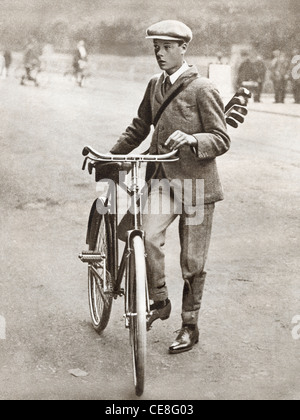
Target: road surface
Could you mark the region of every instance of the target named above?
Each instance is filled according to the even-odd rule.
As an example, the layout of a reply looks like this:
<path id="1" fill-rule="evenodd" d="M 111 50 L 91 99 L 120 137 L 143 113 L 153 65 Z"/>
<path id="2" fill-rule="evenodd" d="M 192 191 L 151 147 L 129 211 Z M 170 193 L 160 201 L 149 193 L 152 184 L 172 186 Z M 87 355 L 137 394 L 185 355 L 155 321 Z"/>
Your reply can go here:
<path id="1" fill-rule="evenodd" d="M 107 152 L 134 115 L 143 94 L 146 83 L 104 78 L 94 81 L 93 88 L 79 89 L 55 80 L 48 88 L 20 87 L 13 78 L 0 83 L 1 117 L 0 132 L 1 150 L 0 315 L 0 399 L 94 399 L 135 400 L 128 333 L 124 328 L 122 299 L 115 302 L 109 326 L 102 336 L 98 336 L 91 327 L 87 297 L 87 267 L 78 260 L 77 255 L 85 246 L 86 224 L 90 206 L 97 194 L 93 179 L 81 169 L 82 160 L 81 149 L 86 143 Z M 148 336 L 148 362 L 146 388 L 142 398 L 147 400 L 196 399 L 300 399 L 300 340 L 293 338 L 293 318 L 300 313 L 299 262 L 299 207 L 300 107 L 289 102 L 285 107 L 274 105 L 268 97 L 265 104 L 250 105 L 251 111 L 246 123 L 236 131 L 232 129 L 232 146 L 229 152 L 217 160 L 227 200 L 217 204 L 212 239 L 207 266 L 208 274 L 200 320 L 200 343 L 191 352 L 170 356 L 167 351 L 180 325 L 181 281 L 176 223 L 170 228 L 166 245 L 168 282 L 174 309 L 168 321 L 156 323 Z M 78 378 L 68 373 L 72 369 L 80 369 L 89 375 Z"/>

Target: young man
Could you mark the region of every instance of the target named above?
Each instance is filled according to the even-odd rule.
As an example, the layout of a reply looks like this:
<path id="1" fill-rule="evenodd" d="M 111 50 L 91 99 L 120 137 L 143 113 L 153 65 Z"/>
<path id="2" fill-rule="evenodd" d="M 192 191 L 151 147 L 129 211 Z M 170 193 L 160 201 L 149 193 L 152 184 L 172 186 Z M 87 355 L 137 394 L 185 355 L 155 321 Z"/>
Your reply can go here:
<path id="1" fill-rule="evenodd" d="M 187 64 L 185 60 L 185 54 L 192 37 L 191 29 L 181 22 L 171 20 L 157 23 L 148 28 L 146 37 L 153 40 L 155 57 L 163 73 L 152 78 L 149 83 L 143 100 L 139 108 L 137 116 L 110 152 L 114 154 L 127 154 L 137 147 L 148 135 L 156 114 L 164 101 L 182 86 L 181 90 L 166 107 L 155 127 L 150 148 L 150 154 L 164 154 L 178 148 L 179 161 L 157 165 L 148 165 L 146 177 L 148 181 L 152 179 L 172 181 L 172 195 L 168 194 L 160 188 L 152 185 L 146 204 L 160 201 L 163 208 L 170 207 L 169 213 L 151 214 L 151 211 L 143 215 L 143 226 L 147 256 L 147 269 L 150 293 L 150 297 L 154 302 L 151 306 L 151 317 L 148 323 L 148 329 L 156 319 L 164 320 L 170 316 L 171 308 L 166 282 L 163 245 L 165 241 L 166 229 L 179 216 L 179 232 L 181 248 L 180 261 L 184 283 L 182 305 L 182 326 L 178 336 L 169 349 L 169 353 L 178 353 L 192 349 L 199 339 L 198 318 L 206 274 L 204 270 L 209 245 L 215 202 L 223 199 L 223 194 L 217 170 L 215 158 L 229 150 L 230 141 L 227 131 L 222 100 L 216 88 L 205 78 L 200 77 L 196 68 Z M 191 206 L 196 206 L 198 198 L 204 195 L 203 217 L 196 224 L 191 215 Z M 128 215 L 121 221 L 119 237 L 125 241 L 124 233 L 128 220 Z M 190 188 L 181 188 L 185 183 Z"/>

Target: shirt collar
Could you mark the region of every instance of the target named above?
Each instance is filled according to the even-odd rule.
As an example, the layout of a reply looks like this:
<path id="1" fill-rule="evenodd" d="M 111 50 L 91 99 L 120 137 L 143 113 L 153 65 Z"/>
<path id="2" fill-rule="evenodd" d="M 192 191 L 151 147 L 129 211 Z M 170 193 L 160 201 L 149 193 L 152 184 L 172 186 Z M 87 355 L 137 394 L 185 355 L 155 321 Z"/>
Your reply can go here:
<path id="1" fill-rule="evenodd" d="M 189 69 L 189 66 L 185 60 L 183 64 L 176 72 L 169 76 L 170 81 L 172 85 L 173 85 L 182 74 Z M 165 71 L 164 73 L 164 82 L 168 75 Z"/>

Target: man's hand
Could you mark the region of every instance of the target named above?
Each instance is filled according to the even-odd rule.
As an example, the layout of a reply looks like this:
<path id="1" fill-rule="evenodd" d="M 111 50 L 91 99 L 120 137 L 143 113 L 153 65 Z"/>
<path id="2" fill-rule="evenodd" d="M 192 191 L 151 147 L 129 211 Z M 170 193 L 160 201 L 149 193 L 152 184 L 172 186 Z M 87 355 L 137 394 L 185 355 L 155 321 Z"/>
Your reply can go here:
<path id="1" fill-rule="evenodd" d="M 171 134 L 165 143 L 165 146 L 170 148 L 171 151 L 178 149 L 186 145 L 193 147 L 197 147 L 197 140 L 191 135 L 189 135 L 179 130 L 178 130 Z"/>

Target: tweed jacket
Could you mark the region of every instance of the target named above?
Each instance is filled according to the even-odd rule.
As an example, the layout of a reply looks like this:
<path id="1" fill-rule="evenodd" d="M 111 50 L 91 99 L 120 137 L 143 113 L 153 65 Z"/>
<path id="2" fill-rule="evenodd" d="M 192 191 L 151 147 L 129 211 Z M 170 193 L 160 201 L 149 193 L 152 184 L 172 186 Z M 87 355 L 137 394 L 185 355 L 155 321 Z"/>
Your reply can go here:
<path id="1" fill-rule="evenodd" d="M 179 151 L 179 160 L 175 162 L 162 164 L 167 179 L 182 185 L 185 179 L 192 180 L 192 188 L 184 190 L 184 196 L 177 197 L 187 204 L 196 204 L 197 185 L 196 180 L 204 180 L 204 200 L 206 204 L 215 202 L 223 199 L 223 192 L 216 165 L 216 158 L 228 151 L 230 144 L 230 139 L 228 135 L 224 114 L 224 107 L 219 93 L 215 87 L 208 79 L 201 77 L 194 66 L 189 66 L 189 69 L 180 76 L 163 98 L 161 89 L 164 78 L 163 74 L 154 76 L 149 83 L 142 102 L 138 110 L 138 115 L 127 128 L 111 151 L 114 154 L 128 154 L 142 143 L 149 135 L 154 118 L 163 101 L 181 84 L 186 82 L 191 78 L 195 78 L 189 85 L 174 98 L 164 111 L 154 130 L 150 148 L 150 154 L 163 154 L 171 151 L 163 145 L 170 135 L 176 130 L 180 130 L 195 137 L 199 146 L 194 150 L 189 146 L 183 146 Z M 147 179 L 153 174 L 153 165 L 148 164 L 147 173 Z M 175 192 L 181 189 L 175 188 Z"/>

